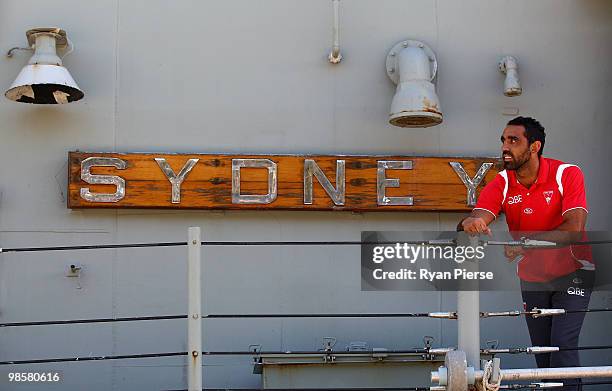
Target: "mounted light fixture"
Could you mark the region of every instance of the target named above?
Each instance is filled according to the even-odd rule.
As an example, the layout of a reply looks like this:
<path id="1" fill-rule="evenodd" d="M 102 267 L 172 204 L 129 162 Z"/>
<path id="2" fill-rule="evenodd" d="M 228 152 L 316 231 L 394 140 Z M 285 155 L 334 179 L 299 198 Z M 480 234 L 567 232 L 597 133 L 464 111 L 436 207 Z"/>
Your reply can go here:
<path id="1" fill-rule="evenodd" d="M 19 49 L 34 50 L 34 53 L 26 66 L 21 71 L 14 82 L 5 93 L 6 98 L 19 102 L 38 104 L 60 104 L 72 102 L 82 99 L 84 95 L 66 68 L 62 66 L 62 61 L 57 54 L 57 49 L 65 49 L 70 47 L 64 56 L 72 51 L 72 45 L 70 45 L 65 31 L 59 28 L 36 28 L 26 32 L 29 48 L 13 48 L 6 54 L 11 57 L 13 51 Z"/>
<path id="2" fill-rule="evenodd" d="M 518 73 L 518 62 L 515 57 L 511 56 L 504 56 L 500 61 L 498 67 L 501 72 L 506 75 L 504 83 L 504 95 L 509 96 L 520 96 L 522 93 L 522 88 L 520 84 Z"/>
<path id="3" fill-rule="evenodd" d="M 437 63 L 434 53 L 428 46 L 421 42 L 412 40 L 405 40 L 396 44 L 387 55 L 386 63 L 387 73 L 390 79 L 398 86 L 392 101 L 389 119 L 389 123 L 394 126 L 411 128 L 420 127 L 430 127 L 442 123 L 443 118 L 438 97 L 433 82 L 437 72 Z"/>

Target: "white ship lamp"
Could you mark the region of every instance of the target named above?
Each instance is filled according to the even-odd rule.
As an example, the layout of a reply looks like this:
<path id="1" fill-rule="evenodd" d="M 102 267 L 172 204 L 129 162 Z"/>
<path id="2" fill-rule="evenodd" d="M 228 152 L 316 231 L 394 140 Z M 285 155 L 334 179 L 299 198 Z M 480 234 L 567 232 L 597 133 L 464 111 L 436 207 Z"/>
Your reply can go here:
<path id="1" fill-rule="evenodd" d="M 433 82 L 437 72 L 437 62 L 433 51 L 421 41 L 406 40 L 396 44 L 387 55 L 386 63 L 387 73 L 390 79 L 398 86 L 392 101 L 389 119 L 389 123 L 394 126 L 410 128 L 429 127 L 442 123 L 443 119 L 439 101 Z"/>
<path id="2" fill-rule="evenodd" d="M 71 52 L 72 48 L 64 30 L 57 28 L 36 28 L 26 32 L 29 48 L 12 48 L 6 55 L 12 57 L 14 50 L 34 50 L 34 53 L 26 66 L 21 71 L 9 89 L 5 92 L 5 96 L 11 100 L 24 103 L 43 104 L 64 104 L 82 99 L 84 95 L 66 68 L 62 64 L 62 60 L 57 54 L 57 49 L 65 49 L 70 46 L 64 56 Z"/>

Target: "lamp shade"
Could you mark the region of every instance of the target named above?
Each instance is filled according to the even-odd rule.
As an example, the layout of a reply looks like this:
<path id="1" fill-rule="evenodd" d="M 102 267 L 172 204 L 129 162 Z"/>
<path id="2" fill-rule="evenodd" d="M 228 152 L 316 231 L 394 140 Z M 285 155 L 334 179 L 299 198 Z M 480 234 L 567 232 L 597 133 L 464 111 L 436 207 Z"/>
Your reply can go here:
<path id="1" fill-rule="evenodd" d="M 61 104 L 79 100 L 83 98 L 84 94 L 80 89 L 68 71 L 65 67 L 56 65 L 35 64 L 25 66 L 5 94 L 7 98 L 18 102 L 40 104 Z"/>
<path id="2" fill-rule="evenodd" d="M 31 46 L 35 46 L 35 51 L 27 65 L 23 68 L 5 94 L 7 98 L 18 102 L 38 104 L 64 104 L 82 99 L 84 94 L 66 68 L 62 64 L 62 60 L 57 56 L 56 47 L 57 41 L 66 42 L 66 36 L 63 30 L 55 28 L 30 29 L 26 34 Z"/>

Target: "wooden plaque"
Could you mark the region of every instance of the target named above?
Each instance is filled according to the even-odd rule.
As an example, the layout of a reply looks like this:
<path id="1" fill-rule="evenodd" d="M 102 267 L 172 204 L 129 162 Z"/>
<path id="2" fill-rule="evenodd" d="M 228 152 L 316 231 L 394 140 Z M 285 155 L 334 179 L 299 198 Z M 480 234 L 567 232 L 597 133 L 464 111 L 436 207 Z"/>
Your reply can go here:
<path id="1" fill-rule="evenodd" d="M 69 152 L 68 208 L 159 208 L 182 209 L 256 209 L 370 211 L 471 211 L 468 201 L 468 184 L 465 178 L 472 180 L 480 169 L 483 178 L 476 187 L 472 202 L 485 184 L 492 180 L 499 168 L 499 159 L 489 157 L 446 157 L 287 155 L 174 154 L 155 153 L 101 153 Z M 311 178 L 312 200 L 308 204 L 308 178 Z M 336 175 L 344 173 L 344 181 L 336 181 Z M 192 168 L 184 172 L 181 183 L 181 169 Z M 466 173 L 462 179 L 457 167 Z M 327 179 L 327 191 L 321 184 Z M 174 174 L 174 191 L 171 181 Z"/>

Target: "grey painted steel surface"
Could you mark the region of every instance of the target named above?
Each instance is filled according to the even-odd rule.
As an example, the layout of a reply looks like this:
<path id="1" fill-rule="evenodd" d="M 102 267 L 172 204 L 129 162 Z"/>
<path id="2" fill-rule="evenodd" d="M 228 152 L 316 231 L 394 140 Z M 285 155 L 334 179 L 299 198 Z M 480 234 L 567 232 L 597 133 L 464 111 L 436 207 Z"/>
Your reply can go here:
<path id="1" fill-rule="evenodd" d="M 263 368 L 262 387 L 272 389 L 311 388 L 337 387 L 342 388 L 359 387 L 363 388 L 368 387 L 374 388 L 379 387 L 400 388 L 410 384 L 414 387 L 430 387 L 430 376 L 426 371 L 430 369 L 436 370 L 445 363 L 439 357 L 431 361 L 425 361 L 417 355 L 401 354 L 389 354 L 384 359 L 378 360 L 371 355 L 357 352 L 352 356 L 336 356 L 334 363 L 324 363 L 321 357 L 301 357 L 297 355 L 273 356 L 262 356 Z"/>
<path id="2" fill-rule="evenodd" d="M 609 63 L 612 58 L 612 4 L 605 0 L 546 0 L 534 1 L 468 0 L 354 0 L 342 2 L 342 64 L 335 66 L 327 62 L 332 16 L 329 0 L 153 1 L 140 0 L 95 2 L 60 0 L 53 2 L 11 1 L 0 4 L 0 44 L 4 49 L 23 44 L 26 29 L 55 24 L 67 30 L 76 49 L 64 62 L 87 96 L 81 102 L 57 107 L 36 107 L 0 99 L 0 117 L 3 123 L 0 149 L 0 242 L 3 247 L 118 242 L 183 241 L 186 227 L 199 225 L 207 240 L 357 240 L 362 230 L 453 230 L 461 215 L 429 213 L 357 214 L 283 212 L 73 211 L 66 209 L 66 158 L 68 150 L 212 152 L 443 154 L 489 155 L 498 151 L 500 128 L 516 113 L 537 116 L 549 132 L 544 154 L 581 165 L 586 178 L 591 212 L 588 225 L 592 229 L 611 229 L 609 154 L 612 143 Z M 162 248 L 1 255 L 0 262 L 0 318 L 3 322 L 186 313 L 186 248 Z M 203 312 L 302 312 L 449 311 L 457 309 L 455 293 L 360 292 L 358 248 L 294 248 L 210 248 L 204 255 Z M 373 346 L 401 349 L 420 346 L 423 335 L 434 335 L 436 346 L 456 346 L 457 321 L 429 319 L 204 320 L 204 350 L 242 350 L 254 342 L 266 349 L 314 349 L 323 336 L 335 335 L 343 346 L 352 341 L 367 341 Z M 183 320 L 107 325 L 81 325 L 7 329 L 0 332 L 0 360 L 100 354 L 123 354 L 186 350 L 186 328 Z M 409 36 L 427 43 L 436 53 L 439 64 L 437 91 L 444 109 L 445 123 L 429 129 L 400 129 L 387 124 L 388 111 L 395 87 L 385 74 L 384 59 L 394 42 Z M 48 390 L 125 390 L 186 388 L 187 376 L 184 358 L 175 358 L 78 363 L 39 366 L 64 370 L 64 384 Z M 205 358 L 205 387 L 257 387 L 261 376 L 251 374 L 251 357 Z M 502 346 L 529 346 L 527 330 L 521 318 L 493 318 L 481 320 L 481 342 L 499 338 Z M 500 93 L 504 77 L 495 66 L 505 53 L 518 57 L 523 94 L 512 99 Z M 580 341 L 584 346 L 608 342 L 609 314 L 588 314 Z M 520 295 L 494 292 L 481 295 L 481 310 L 492 311 L 521 308 Z M 11 59 L 0 57 L 0 81 L 7 89 L 30 56 L 19 51 Z M 609 352 L 582 352 L 583 365 L 605 365 L 609 360 Z M 534 366 L 533 357 L 520 355 L 502 358 L 504 368 Z M 67 265 L 76 262 L 83 266 L 80 283 L 64 276 Z M 612 296 L 599 293 L 590 300 L 593 307 L 611 306 Z M 493 229 L 506 230 L 501 221 Z"/>

